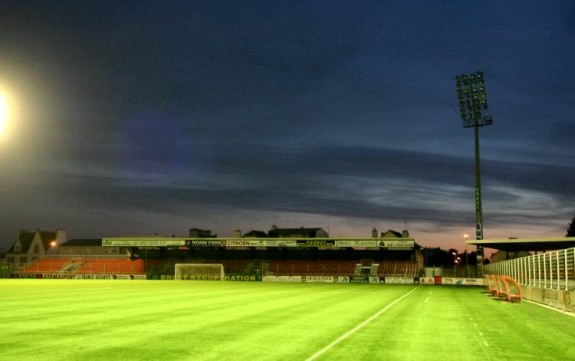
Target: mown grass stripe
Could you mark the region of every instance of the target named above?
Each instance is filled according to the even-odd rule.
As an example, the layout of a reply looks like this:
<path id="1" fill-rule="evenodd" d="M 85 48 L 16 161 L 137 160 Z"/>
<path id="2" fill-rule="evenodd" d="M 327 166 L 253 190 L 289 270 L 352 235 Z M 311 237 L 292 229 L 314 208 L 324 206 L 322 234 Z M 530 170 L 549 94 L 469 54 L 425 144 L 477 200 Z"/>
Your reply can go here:
<path id="1" fill-rule="evenodd" d="M 314 360 L 328 351 L 338 344 L 364 327 L 374 320 L 381 316 L 385 312 L 396 304 L 400 302 L 418 289 L 420 287 L 416 287 L 406 293 L 371 316 L 350 330 L 345 333 L 317 352 L 305 360 L 308 361 L 312 361 Z"/>

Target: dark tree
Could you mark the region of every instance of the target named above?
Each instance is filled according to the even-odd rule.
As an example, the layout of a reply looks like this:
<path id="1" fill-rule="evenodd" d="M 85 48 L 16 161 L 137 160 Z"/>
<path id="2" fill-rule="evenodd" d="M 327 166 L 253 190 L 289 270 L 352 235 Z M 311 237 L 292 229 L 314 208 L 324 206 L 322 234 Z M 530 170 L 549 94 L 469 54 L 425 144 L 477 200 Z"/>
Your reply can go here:
<path id="1" fill-rule="evenodd" d="M 439 248 L 426 249 L 426 260 L 425 264 L 429 267 L 438 267 L 450 264 L 450 257 L 448 252 Z"/>
<path id="2" fill-rule="evenodd" d="M 463 253 L 461 256 L 463 264 L 467 264 L 475 266 L 476 264 L 477 266 L 477 255 L 476 251 L 474 251 L 467 253 Z"/>
<path id="3" fill-rule="evenodd" d="M 575 216 L 574 216 L 570 223 L 568 228 L 567 230 L 566 237 L 575 237 Z"/>
<path id="4" fill-rule="evenodd" d="M 459 258 L 459 265 L 461 265 L 461 260 L 465 254 L 458 254 L 457 249 L 449 249 L 448 251 L 438 248 L 432 248 L 430 249 L 426 249 L 425 264 L 428 267 L 453 267 L 455 259 Z"/>

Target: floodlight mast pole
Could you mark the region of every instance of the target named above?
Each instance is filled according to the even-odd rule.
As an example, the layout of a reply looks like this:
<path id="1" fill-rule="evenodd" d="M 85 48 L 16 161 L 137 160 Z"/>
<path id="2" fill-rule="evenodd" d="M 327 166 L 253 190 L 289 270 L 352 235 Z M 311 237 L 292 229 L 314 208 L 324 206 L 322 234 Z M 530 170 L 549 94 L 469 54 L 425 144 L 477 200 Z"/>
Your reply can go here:
<path id="1" fill-rule="evenodd" d="M 479 131 L 479 126 L 476 118 L 474 116 L 474 137 L 475 159 L 475 197 L 476 219 L 476 240 L 483 240 L 483 225 L 482 202 L 481 182 L 480 161 Z M 483 247 L 478 246 L 477 255 L 478 264 L 482 264 L 483 260 Z"/>
<path id="2" fill-rule="evenodd" d="M 460 114 L 463 121 L 464 128 L 474 127 L 475 168 L 475 197 L 476 219 L 476 240 L 483 240 L 483 235 L 482 195 L 481 188 L 480 157 L 479 134 L 479 127 L 493 124 L 493 118 L 482 113 L 488 108 L 487 104 L 484 77 L 482 72 L 479 71 L 468 75 L 464 74 L 456 76 L 456 81 L 457 91 L 460 108 Z M 477 246 L 477 262 L 480 266 L 483 264 L 484 254 L 482 246 Z"/>

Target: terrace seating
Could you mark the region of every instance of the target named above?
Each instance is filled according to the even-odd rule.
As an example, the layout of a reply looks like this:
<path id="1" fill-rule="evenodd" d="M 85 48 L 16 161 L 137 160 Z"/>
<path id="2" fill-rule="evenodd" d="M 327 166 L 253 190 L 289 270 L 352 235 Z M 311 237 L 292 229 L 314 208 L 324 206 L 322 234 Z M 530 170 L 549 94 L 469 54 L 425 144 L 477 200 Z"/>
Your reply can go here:
<path id="1" fill-rule="evenodd" d="M 82 259 L 78 258 L 70 259 L 66 258 L 54 259 L 49 258 L 37 261 L 31 264 L 20 273 L 25 274 L 55 273 L 68 274 L 145 274 L 145 268 L 144 261 L 141 259 L 134 260 L 120 259 Z"/>
<path id="2" fill-rule="evenodd" d="M 317 276 L 321 275 L 326 276 L 341 276 L 354 274 L 358 261 L 338 260 L 272 260 L 269 264 L 268 270 L 276 275 L 304 275 Z M 413 277 L 417 275 L 417 263 L 410 261 L 380 261 L 377 274 L 381 276 L 398 276 Z"/>
<path id="3" fill-rule="evenodd" d="M 417 263 L 410 261 L 380 261 L 379 268 L 377 272 L 379 276 L 400 276 L 413 277 L 417 275 Z"/>
<path id="4" fill-rule="evenodd" d="M 225 274 L 249 274 L 254 266 L 259 268 L 259 264 L 253 264 L 253 260 L 247 259 L 189 259 L 185 260 L 177 259 L 170 259 L 168 260 L 147 260 L 146 263 L 147 271 L 152 273 L 167 274 L 173 274 L 174 270 L 174 265 L 178 263 L 189 263 L 218 264 L 222 264 L 224 267 Z"/>
<path id="5" fill-rule="evenodd" d="M 282 275 L 286 276 L 295 275 L 320 276 L 345 276 L 353 274 L 354 272 L 356 261 L 340 260 L 273 260 L 269 262 L 268 271 L 272 272 L 276 275 Z"/>
<path id="6" fill-rule="evenodd" d="M 141 259 L 132 260 L 122 259 L 87 259 L 76 273 L 83 274 L 141 274 L 145 273 L 145 268 L 144 261 Z"/>
<path id="7" fill-rule="evenodd" d="M 251 261 L 248 259 L 229 259 L 227 260 L 204 260 L 203 263 L 210 264 L 221 264 L 224 266 L 224 270 L 226 274 L 241 274 L 245 273 L 249 266 Z"/>
<path id="8" fill-rule="evenodd" d="M 71 261 L 70 259 L 41 259 L 27 266 L 22 272 L 24 274 L 47 273 L 57 273 L 63 271 Z"/>

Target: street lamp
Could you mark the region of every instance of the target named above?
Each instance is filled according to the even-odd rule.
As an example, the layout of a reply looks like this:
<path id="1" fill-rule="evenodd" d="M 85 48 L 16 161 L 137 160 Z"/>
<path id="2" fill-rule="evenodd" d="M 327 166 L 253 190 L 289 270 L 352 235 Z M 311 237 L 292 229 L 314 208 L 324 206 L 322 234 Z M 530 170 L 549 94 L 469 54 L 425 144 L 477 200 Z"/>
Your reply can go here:
<path id="1" fill-rule="evenodd" d="M 49 243 L 49 247 L 47 253 L 52 254 L 54 254 L 58 252 L 57 247 L 58 249 L 58 244 L 57 240 L 53 240 Z"/>
<path id="2" fill-rule="evenodd" d="M 486 96 L 485 83 L 483 72 L 479 71 L 478 72 L 469 74 L 463 74 L 456 76 L 456 85 L 461 117 L 463 121 L 464 128 L 474 128 L 475 152 L 475 196 L 476 218 L 476 240 L 483 240 L 483 235 L 482 197 L 481 190 L 480 165 L 479 138 L 479 127 L 490 125 L 493 123 L 493 118 L 484 114 L 488 108 Z M 477 264 L 483 264 L 483 246 L 477 246 Z"/>
<path id="3" fill-rule="evenodd" d="M 454 277 L 457 277 L 457 269 L 458 257 L 456 252 L 455 251 L 450 254 L 453 256 L 454 272 Z"/>
<path id="4" fill-rule="evenodd" d="M 466 262 L 467 274 L 467 278 L 471 277 L 470 276 L 469 263 L 468 251 L 467 242 L 468 238 L 468 234 L 464 234 L 465 244 L 465 248 Z"/>

